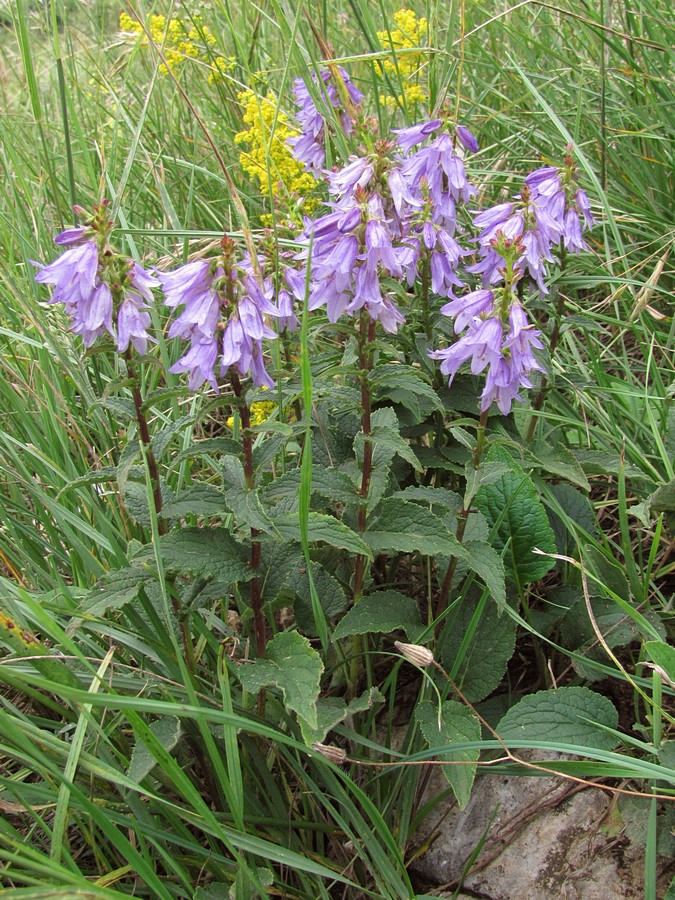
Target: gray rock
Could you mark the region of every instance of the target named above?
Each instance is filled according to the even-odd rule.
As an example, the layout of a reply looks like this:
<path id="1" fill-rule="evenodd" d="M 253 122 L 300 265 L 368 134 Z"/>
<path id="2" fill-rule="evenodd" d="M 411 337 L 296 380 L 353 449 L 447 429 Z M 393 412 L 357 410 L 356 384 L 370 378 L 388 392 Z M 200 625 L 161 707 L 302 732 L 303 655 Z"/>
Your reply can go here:
<path id="1" fill-rule="evenodd" d="M 462 812 L 450 796 L 437 807 L 424 823 L 417 837 L 418 846 L 430 841 L 430 847 L 414 864 L 414 871 L 426 884 L 455 886 L 461 877 L 469 858 L 485 835 L 485 843 L 463 883 L 463 889 L 476 896 L 497 900 L 635 900 L 642 897 L 644 851 L 624 838 L 620 825 L 608 822 L 613 799 L 604 791 L 579 785 L 556 776 L 500 776 L 487 773 L 477 778 L 469 804 Z M 434 768 L 426 793 L 427 800 L 445 791 L 448 786 L 439 768 Z"/>

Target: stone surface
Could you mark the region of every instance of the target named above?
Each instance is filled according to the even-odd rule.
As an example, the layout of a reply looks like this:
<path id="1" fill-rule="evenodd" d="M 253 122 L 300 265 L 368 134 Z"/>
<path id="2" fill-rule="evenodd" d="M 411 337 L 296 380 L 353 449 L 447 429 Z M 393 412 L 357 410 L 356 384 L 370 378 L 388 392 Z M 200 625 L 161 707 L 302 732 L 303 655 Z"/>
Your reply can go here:
<path id="1" fill-rule="evenodd" d="M 422 887 L 456 884 L 461 877 L 470 856 L 485 837 L 485 843 L 463 883 L 463 890 L 471 896 L 495 900 L 637 900 L 642 897 L 644 854 L 643 848 L 631 843 L 611 819 L 612 797 L 603 790 L 584 787 L 556 776 L 525 777 L 484 774 L 476 780 L 470 801 L 462 812 L 450 797 L 441 802 L 425 822 L 417 838 L 420 847 L 430 841 L 430 847 L 413 865 Z M 434 768 L 424 799 L 429 799 L 447 790 L 447 784 L 439 768 Z M 660 860 L 664 886 L 669 883 L 668 860 Z"/>

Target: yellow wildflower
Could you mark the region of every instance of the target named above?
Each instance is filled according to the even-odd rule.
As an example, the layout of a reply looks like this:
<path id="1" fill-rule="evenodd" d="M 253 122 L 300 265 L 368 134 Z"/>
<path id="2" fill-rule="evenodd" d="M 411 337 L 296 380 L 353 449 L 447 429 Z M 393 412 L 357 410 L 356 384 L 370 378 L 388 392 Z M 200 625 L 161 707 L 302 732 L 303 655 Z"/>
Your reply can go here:
<path id="1" fill-rule="evenodd" d="M 235 135 L 235 143 L 247 146 L 240 153 L 240 162 L 246 174 L 258 180 L 262 193 L 275 198 L 289 199 L 289 195 L 295 194 L 304 198 L 316 188 L 316 181 L 293 156 L 287 140 L 295 131 L 290 127 L 286 114 L 278 110 L 276 96 L 270 91 L 263 97 L 250 90 L 239 93 L 239 99 L 244 108 L 243 120 L 247 128 Z M 319 203 L 315 198 L 304 199 L 304 210 L 310 214 Z"/>
<path id="2" fill-rule="evenodd" d="M 384 102 L 391 107 L 399 103 L 413 104 L 426 101 L 427 96 L 419 81 L 426 57 L 425 52 L 421 49 L 417 52 L 409 52 L 421 47 L 428 33 L 428 21 L 423 17 L 418 17 L 411 9 L 399 9 L 394 15 L 395 29 L 388 31 L 378 31 L 377 35 L 381 48 L 390 50 L 394 58 L 384 60 L 383 67 L 385 72 L 402 83 L 402 94 L 395 98 L 391 96 L 383 97 Z"/>
<path id="3" fill-rule="evenodd" d="M 260 425 L 267 421 L 277 408 L 277 404 L 271 401 L 258 401 L 252 403 L 249 410 L 250 420 L 251 426 L 255 426 Z M 234 416 L 227 418 L 227 425 L 230 429 L 234 427 Z"/>
<path id="4" fill-rule="evenodd" d="M 144 28 L 141 22 L 122 12 L 120 16 L 120 28 L 124 34 L 135 37 L 142 48 L 151 42 L 161 48 L 166 61 L 159 66 L 160 74 L 167 75 L 170 69 L 176 76 L 187 59 L 192 59 L 207 63 L 211 68 L 211 57 L 208 51 L 216 43 L 216 38 L 202 22 L 200 16 L 195 16 L 188 24 L 177 18 L 168 19 L 162 15 L 152 15 L 147 18 Z"/>

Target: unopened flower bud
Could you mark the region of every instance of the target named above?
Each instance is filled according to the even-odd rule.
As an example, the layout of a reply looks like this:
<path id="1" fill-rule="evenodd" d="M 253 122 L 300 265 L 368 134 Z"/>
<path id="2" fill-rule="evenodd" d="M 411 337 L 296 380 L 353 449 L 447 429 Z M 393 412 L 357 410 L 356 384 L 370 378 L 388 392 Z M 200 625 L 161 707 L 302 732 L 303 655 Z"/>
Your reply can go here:
<path id="1" fill-rule="evenodd" d="M 396 641 L 394 644 L 395 648 L 410 662 L 415 665 L 422 667 L 426 667 L 430 665 L 434 662 L 434 657 L 432 652 L 427 648 L 421 645 L 404 643 Z"/>
<path id="2" fill-rule="evenodd" d="M 312 749 L 324 756 L 327 759 L 337 765 L 343 764 L 346 758 L 346 752 L 344 749 L 331 745 L 325 745 L 319 742 L 312 743 Z"/>

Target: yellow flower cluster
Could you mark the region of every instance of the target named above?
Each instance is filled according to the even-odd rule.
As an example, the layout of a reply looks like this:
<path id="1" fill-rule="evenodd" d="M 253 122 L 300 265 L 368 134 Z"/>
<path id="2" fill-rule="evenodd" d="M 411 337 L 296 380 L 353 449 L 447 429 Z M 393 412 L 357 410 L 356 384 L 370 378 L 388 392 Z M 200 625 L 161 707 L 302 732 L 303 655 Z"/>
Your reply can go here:
<path id="1" fill-rule="evenodd" d="M 259 401 L 252 403 L 249 410 L 251 426 L 257 426 L 263 424 L 273 414 L 277 407 L 277 404 L 271 401 Z M 234 427 L 234 416 L 230 416 L 227 421 L 227 425 L 230 429 Z"/>
<path id="2" fill-rule="evenodd" d="M 141 23 L 123 12 L 120 15 L 120 28 L 125 35 L 135 36 L 142 46 L 146 46 L 151 42 L 161 47 L 166 61 L 160 65 L 160 73 L 166 75 L 170 69 L 176 75 L 187 59 L 197 60 L 208 65 L 212 70 L 209 80 L 217 78 L 220 73 L 233 67 L 234 61 L 221 57 L 217 57 L 213 66 L 208 50 L 216 43 L 216 38 L 197 16 L 188 24 L 177 18 L 168 19 L 162 15 L 150 15 L 146 21 L 145 30 Z"/>
<path id="3" fill-rule="evenodd" d="M 270 90 L 264 98 L 252 91 L 248 90 L 238 95 L 244 109 L 243 121 L 249 127 L 235 135 L 235 142 L 248 148 L 240 152 L 240 162 L 245 172 L 260 183 L 261 193 L 286 200 L 291 193 L 305 198 L 303 208 L 305 212 L 312 213 L 318 204 L 317 199 L 305 197 L 316 188 L 316 181 L 293 156 L 287 140 L 295 132 L 290 126 L 286 115 L 282 111 L 277 112 L 277 99 Z"/>
<path id="4" fill-rule="evenodd" d="M 425 17 L 418 18 L 412 9 L 401 9 L 394 13 L 394 20 L 397 27 L 393 30 L 376 32 L 382 49 L 390 50 L 395 59 L 383 61 L 384 71 L 403 84 L 403 93 L 397 97 L 386 96 L 381 99 L 390 107 L 397 105 L 423 103 L 428 97 L 419 82 L 420 75 L 426 56 L 424 52 L 401 52 L 420 48 L 428 33 L 428 23 Z"/>

